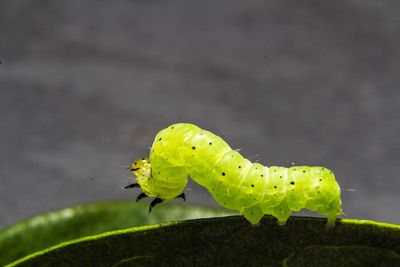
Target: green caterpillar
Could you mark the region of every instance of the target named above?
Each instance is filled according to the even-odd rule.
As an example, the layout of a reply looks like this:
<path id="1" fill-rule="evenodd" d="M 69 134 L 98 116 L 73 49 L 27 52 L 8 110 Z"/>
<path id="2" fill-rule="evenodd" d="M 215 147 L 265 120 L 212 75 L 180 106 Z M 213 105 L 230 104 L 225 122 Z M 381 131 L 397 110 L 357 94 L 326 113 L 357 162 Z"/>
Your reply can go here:
<path id="1" fill-rule="evenodd" d="M 288 168 L 275 166 L 267 167 L 257 163 L 252 163 L 230 147 L 223 139 L 208 131 L 202 129 L 192 124 L 178 123 L 170 126 L 159 132 L 156 136 L 150 152 L 150 159 L 143 158 L 133 162 L 130 167 L 131 172 L 136 176 L 136 183 L 126 186 L 126 188 L 140 187 L 143 192 L 137 197 L 137 201 L 144 197 L 155 197 L 150 205 L 149 212 L 158 203 L 174 199 L 179 197 L 185 200 L 184 189 L 186 187 L 188 175 L 195 181 L 206 188 L 220 205 L 226 208 L 240 211 L 251 224 L 257 224 L 266 213 L 276 217 L 280 224 L 284 224 L 292 212 L 305 208 L 327 216 L 327 226 L 333 226 L 338 215 L 342 213 L 339 186 L 330 170 L 323 167 L 295 166 Z"/>

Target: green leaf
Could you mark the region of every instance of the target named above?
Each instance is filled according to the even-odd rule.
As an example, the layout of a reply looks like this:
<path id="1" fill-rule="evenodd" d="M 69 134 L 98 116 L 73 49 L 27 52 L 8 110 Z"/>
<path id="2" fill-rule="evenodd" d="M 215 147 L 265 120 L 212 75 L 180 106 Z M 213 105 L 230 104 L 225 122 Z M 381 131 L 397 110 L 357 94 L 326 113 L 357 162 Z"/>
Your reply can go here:
<path id="1" fill-rule="evenodd" d="M 75 239 L 86 236 L 98 234 L 108 231 L 175 220 L 220 216 L 234 214 L 230 212 L 185 204 L 180 205 L 172 204 L 157 206 L 149 215 L 148 210 L 149 203 L 138 203 L 130 201 L 115 201 L 111 202 L 81 205 L 52 212 L 34 217 L 11 226 L 0 231 L 0 266 L 2 266 L 32 253 L 49 247 L 65 241 Z"/>
<path id="2" fill-rule="evenodd" d="M 253 226 L 241 216 L 231 216 L 231 217 L 200 219 L 133 228 L 110 232 L 63 243 L 49 249 L 33 254 L 10 265 L 19 267 L 26 266 L 180 266 L 319 266 L 400 266 L 400 226 L 361 220 L 339 220 L 334 228 L 326 228 L 326 219 L 301 217 L 291 217 L 285 226 L 277 225 L 276 220 L 269 216 L 265 216 L 259 226 Z"/>

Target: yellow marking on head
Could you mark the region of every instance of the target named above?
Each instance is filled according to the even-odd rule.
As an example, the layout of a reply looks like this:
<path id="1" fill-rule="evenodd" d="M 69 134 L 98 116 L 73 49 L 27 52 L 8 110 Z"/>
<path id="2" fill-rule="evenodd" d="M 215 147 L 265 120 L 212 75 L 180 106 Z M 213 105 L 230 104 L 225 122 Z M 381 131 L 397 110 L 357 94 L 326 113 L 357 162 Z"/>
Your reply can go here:
<path id="1" fill-rule="evenodd" d="M 136 160 L 130 165 L 130 169 L 131 173 L 137 177 L 136 180 L 138 184 L 142 187 L 143 187 L 145 183 L 147 183 L 151 176 L 151 167 L 150 162 L 148 158 L 143 158 Z"/>

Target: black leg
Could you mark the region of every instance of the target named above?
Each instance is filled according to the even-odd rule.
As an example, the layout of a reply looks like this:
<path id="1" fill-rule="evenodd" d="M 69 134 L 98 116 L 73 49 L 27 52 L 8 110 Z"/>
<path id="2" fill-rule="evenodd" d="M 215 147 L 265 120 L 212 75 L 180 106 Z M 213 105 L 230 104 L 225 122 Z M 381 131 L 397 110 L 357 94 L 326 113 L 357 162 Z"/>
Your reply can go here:
<path id="1" fill-rule="evenodd" d="M 147 195 L 142 192 L 143 193 L 141 193 L 137 196 L 136 201 L 137 202 L 143 198 L 148 197 Z"/>
<path id="2" fill-rule="evenodd" d="M 140 187 L 141 186 L 137 183 L 132 183 L 134 184 L 130 184 L 124 187 L 125 189 L 132 188 Z"/>
<path id="3" fill-rule="evenodd" d="M 186 200 L 186 198 L 184 193 L 182 193 L 175 198 L 182 198 L 185 202 Z"/>
<path id="4" fill-rule="evenodd" d="M 152 210 L 152 208 L 158 204 L 163 202 L 163 200 L 159 198 L 155 198 L 151 203 L 149 207 L 149 214 Z"/>

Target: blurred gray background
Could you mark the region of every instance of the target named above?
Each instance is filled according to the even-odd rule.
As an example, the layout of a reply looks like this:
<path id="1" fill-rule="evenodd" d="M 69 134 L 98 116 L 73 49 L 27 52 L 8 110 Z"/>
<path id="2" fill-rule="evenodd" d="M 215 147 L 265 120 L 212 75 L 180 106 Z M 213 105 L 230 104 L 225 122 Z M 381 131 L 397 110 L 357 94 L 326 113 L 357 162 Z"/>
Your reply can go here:
<path id="1" fill-rule="evenodd" d="M 133 179 L 125 168 L 132 159 L 147 155 L 156 132 L 174 122 L 191 122 L 223 136 L 233 148 L 240 148 L 244 156 L 268 165 L 321 165 L 333 169 L 343 190 L 344 217 L 371 219 L 400 224 L 400 1 L 350 0 L 329 1 L 297 0 L 274 1 L 184 0 L 153 1 L 149 0 L 51 1 L 1 0 L 0 8 L 0 227 L 42 212 L 80 203 L 117 199 L 134 199 L 139 191 L 121 189 Z M 187 194 L 188 202 L 218 206 L 205 189 L 190 182 Z"/>

